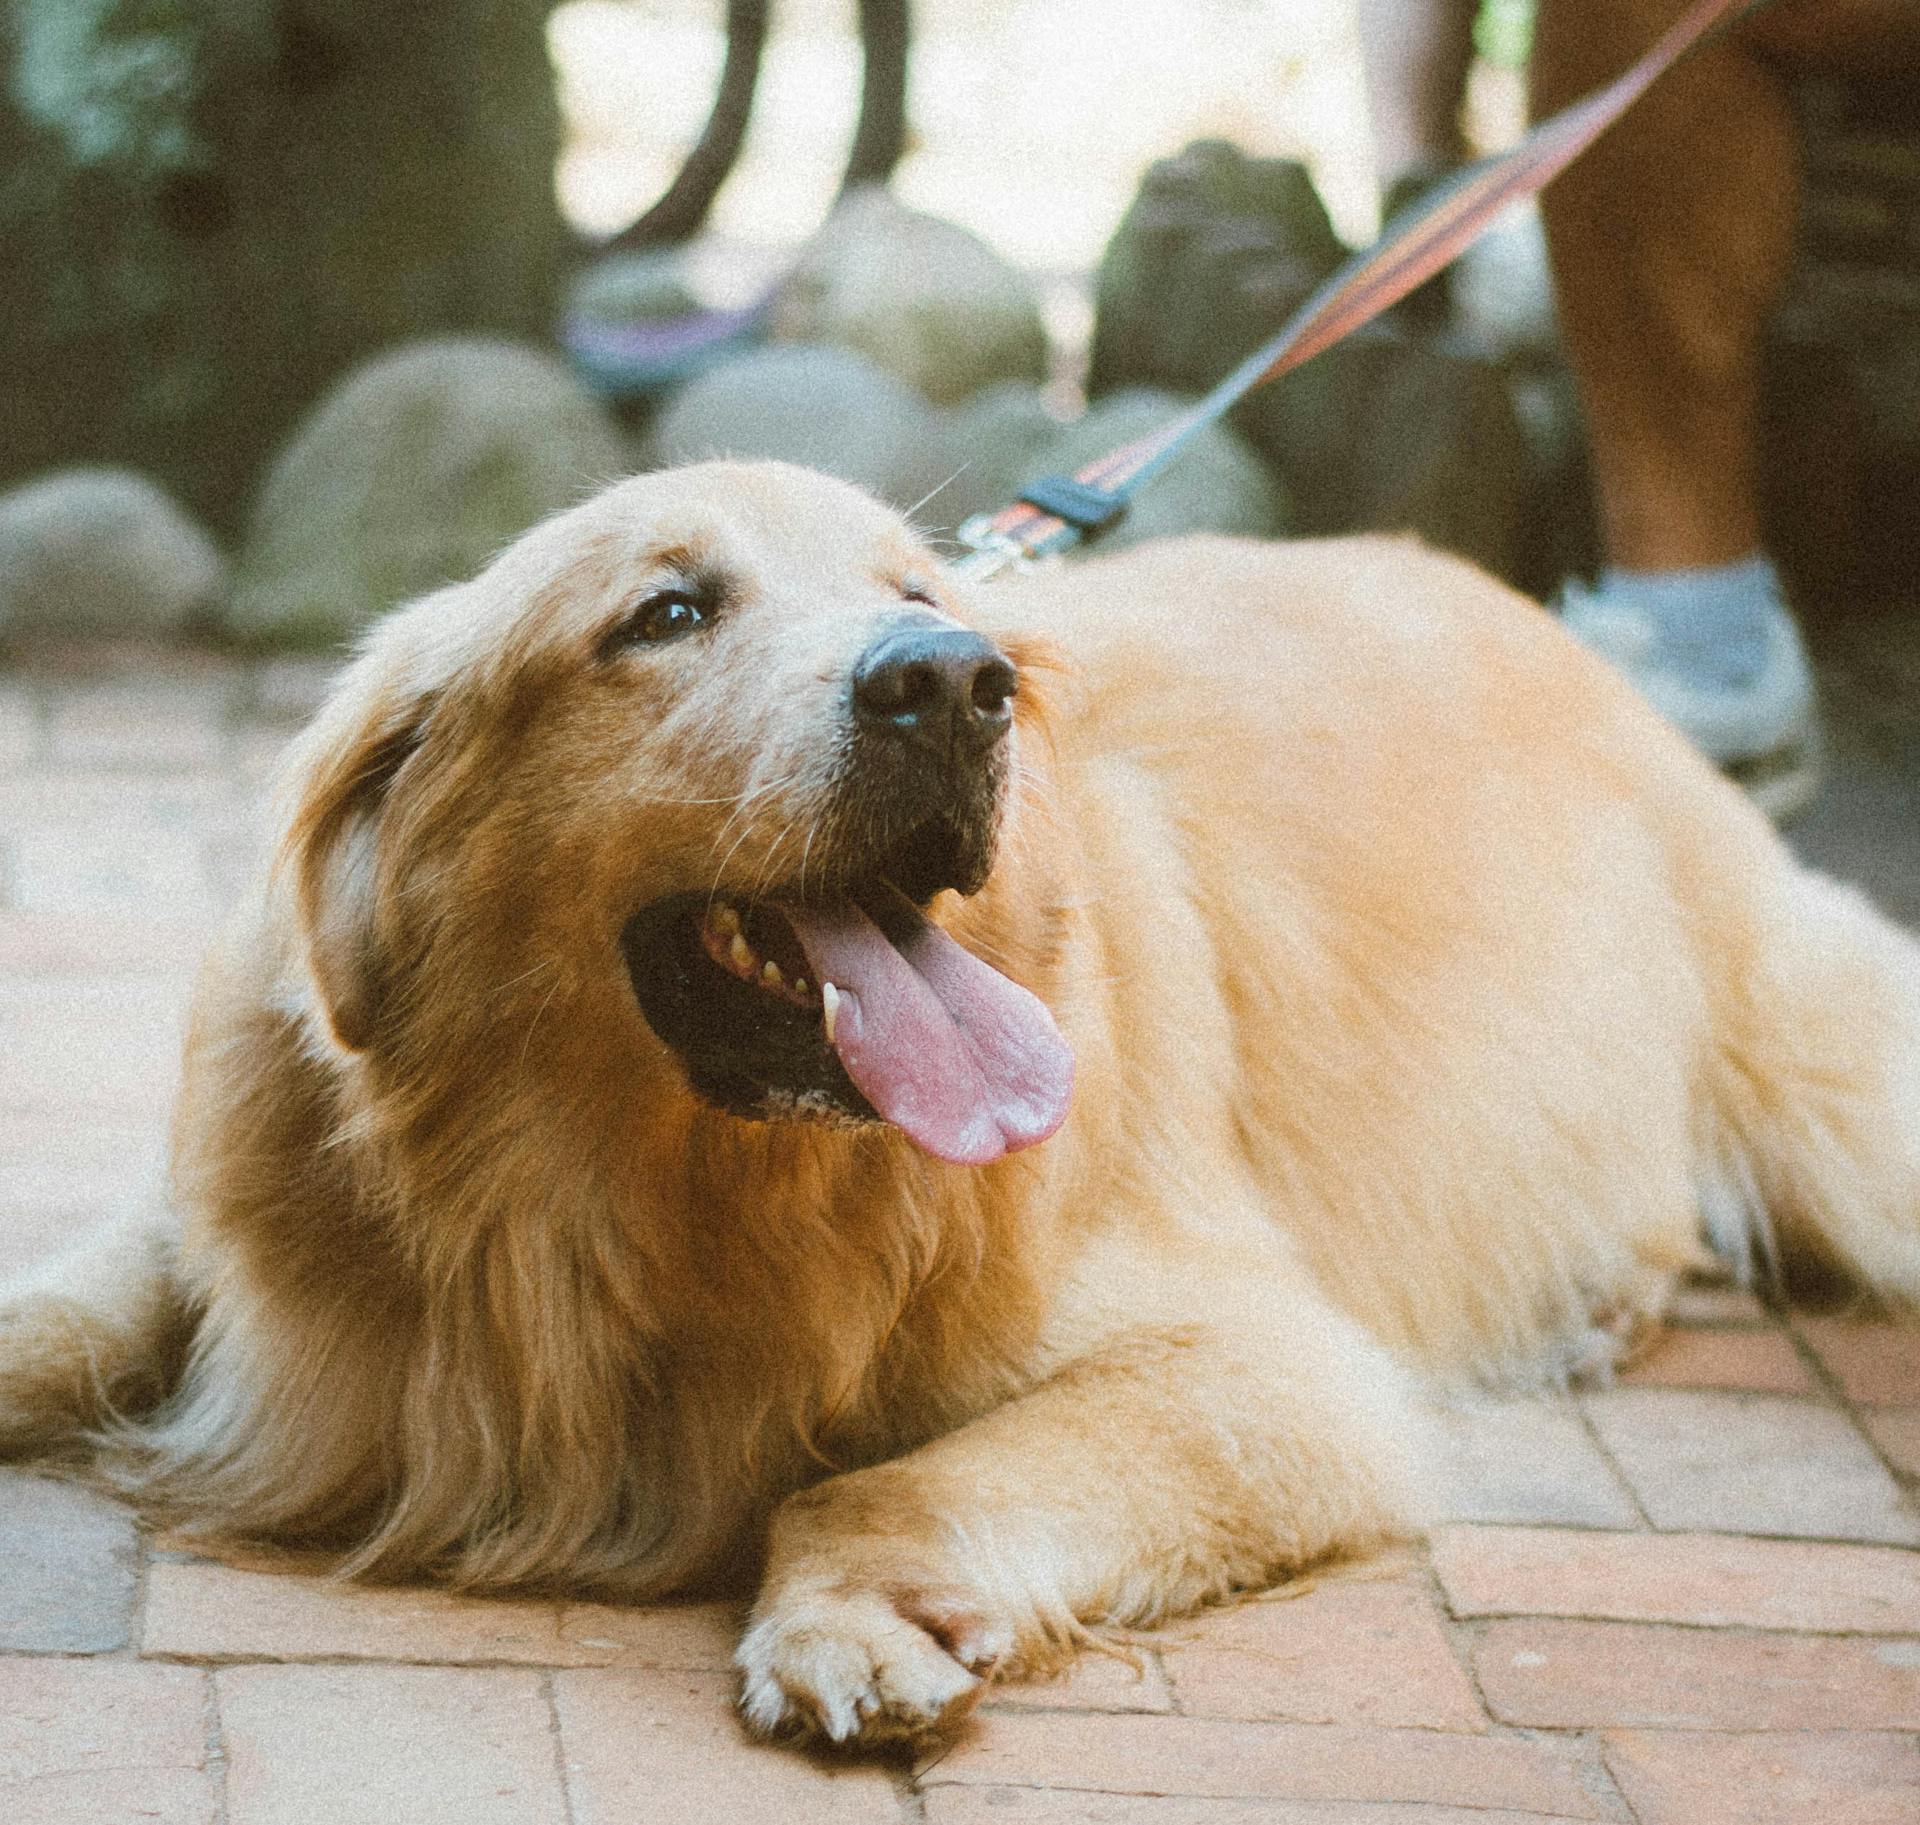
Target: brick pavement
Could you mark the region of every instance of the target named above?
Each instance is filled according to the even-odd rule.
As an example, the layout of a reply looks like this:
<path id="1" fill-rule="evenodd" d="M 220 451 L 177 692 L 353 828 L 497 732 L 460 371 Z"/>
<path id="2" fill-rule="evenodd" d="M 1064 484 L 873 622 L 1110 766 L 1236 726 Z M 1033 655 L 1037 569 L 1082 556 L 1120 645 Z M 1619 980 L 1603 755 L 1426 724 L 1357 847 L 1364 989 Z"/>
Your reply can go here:
<path id="1" fill-rule="evenodd" d="M 14 1825 L 227 1821 L 227 1825 L 605 1825 L 634 1820 L 943 1825 L 1511 1825 L 1551 1819 L 1634 1825 L 1878 1825 L 1920 1817 L 1920 1327 L 1838 1315 L 1780 1315 L 1738 1290 L 1689 1288 L 1666 1341 L 1611 1388 L 1544 1400 L 1474 1400 L 1447 1412 L 1450 1518 L 1425 1549 L 1159 1633 L 1128 1663 L 1093 1657 L 1061 1684 L 1000 1692 L 956 1746 L 916 1767 L 819 1762 L 745 1744 L 729 1715 L 730 1611 L 468 1601 L 425 1590 L 351 1590 L 273 1563 L 219 1565 L 142 1534 L 113 1503 L 19 1470 L 0 1470 L 0 1819 Z M 325 676 L 315 664 L 97 652 L 32 657 L 0 673 L 0 1273 L 25 1264 L 156 1185 L 184 993 L 206 931 L 255 862 L 261 782 Z M 1822 632 L 1831 696 L 1843 707 L 1835 789 L 1801 840 L 1828 865 L 1864 876 L 1904 916 L 1920 918 L 1920 637 L 1889 659 L 1871 626 Z"/>

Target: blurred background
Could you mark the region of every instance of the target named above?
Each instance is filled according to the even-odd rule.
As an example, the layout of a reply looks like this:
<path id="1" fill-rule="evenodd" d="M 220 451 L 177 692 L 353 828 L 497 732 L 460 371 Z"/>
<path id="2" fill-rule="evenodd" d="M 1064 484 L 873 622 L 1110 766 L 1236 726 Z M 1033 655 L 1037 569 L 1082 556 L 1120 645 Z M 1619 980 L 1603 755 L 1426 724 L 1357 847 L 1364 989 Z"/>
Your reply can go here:
<path id="1" fill-rule="evenodd" d="M 530 521 L 630 469 L 719 453 L 779 455 L 837 470 L 891 498 L 943 536 L 1041 471 L 1072 466 L 1156 423 L 1257 344 L 1391 210 L 1463 159 L 1523 130 L 1531 0 L 424 0 L 12 0 L 0 13 L 0 308 L 8 363 L 0 435 L 0 641 L 144 636 L 252 651 L 331 650 L 393 601 L 473 570 Z M 1578 402 L 1559 344 L 1537 222 L 1523 212 L 1387 318 L 1245 405 L 1145 496 L 1117 539 L 1211 526 L 1263 536 L 1410 528 L 1542 596 L 1597 556 Z M 1814 631 L 1829 678 L 1882 750 L 1915 746 L 1916 657 L 1884 632 L 1912 589 L 1920 536 L 1920 113 L 1912 81 L 1799 84 L 1810 188 L 1799 271 L 1771 332 L 1765 462 L 1769 541 L 1803 602 L 1843 605 L 1838 634 Z"/>

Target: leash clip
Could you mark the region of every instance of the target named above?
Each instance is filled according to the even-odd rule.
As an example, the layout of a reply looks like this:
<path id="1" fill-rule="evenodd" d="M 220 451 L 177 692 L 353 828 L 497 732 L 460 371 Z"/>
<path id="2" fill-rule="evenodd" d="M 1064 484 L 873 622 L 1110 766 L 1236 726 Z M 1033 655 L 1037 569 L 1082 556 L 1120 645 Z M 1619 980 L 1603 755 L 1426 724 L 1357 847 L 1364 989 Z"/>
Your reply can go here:
<path id="1" fill-rule="evenodd" d="M 1084 538 L 1088 540 L 1123 517 L 1129 508 L 1126 497 L 1067 476 L 1055 474 L 1040 477 L 1026 484 L 1016 499 L 1074 528 Z"/>
<path id="2" fill-rule="evenodd" d="M 968 549 L 967 555 L 956 562 L 954 568 L 969 576 L 979 579 L 991 578 L 1005 568 L 1032 569 L 1035 563 L 1033 556 L 1019 540 L 995 528 L 996 513 L 982 511 L 959 525 L 956 536 Z"/>

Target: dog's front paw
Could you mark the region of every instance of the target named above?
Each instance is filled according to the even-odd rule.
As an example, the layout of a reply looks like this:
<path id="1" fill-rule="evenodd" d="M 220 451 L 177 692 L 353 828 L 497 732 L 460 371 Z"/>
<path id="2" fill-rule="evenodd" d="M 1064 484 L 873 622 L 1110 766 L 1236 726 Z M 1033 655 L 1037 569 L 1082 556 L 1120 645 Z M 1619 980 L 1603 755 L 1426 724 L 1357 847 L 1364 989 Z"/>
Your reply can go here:
<path id="1" fill-rule="evenodd" d="M 1013 1631 L 995 1622 L 970 1600 L 956 1594 L 854 1587 L 783 1592 L 761 1602 L 735 1656 L 744 1678 L 740 1707 L 750 1728 L 762 1735 L 822 1736 L 835 1743 L 910 1740 L 936 1734 L 965 1715 L 983 1688 L 984 1676 L 1013 1652 Z"/>

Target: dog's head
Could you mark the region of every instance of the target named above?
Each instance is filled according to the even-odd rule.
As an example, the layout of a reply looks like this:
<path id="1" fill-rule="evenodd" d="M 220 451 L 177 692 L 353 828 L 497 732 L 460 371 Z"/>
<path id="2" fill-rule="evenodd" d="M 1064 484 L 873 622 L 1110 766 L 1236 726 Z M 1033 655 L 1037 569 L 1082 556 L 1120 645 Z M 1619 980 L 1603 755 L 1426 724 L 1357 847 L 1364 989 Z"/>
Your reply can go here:
<path id="1" fill-rule="evenodd" d="M 659 1095 L 663 1081 L 741 1117 L 891 1121 L 936 1156 L 974 1164 L 1046 1137 L 1064 1116 L 1072 1062 L 1043 1004 L 976 952 L 949 935 L 959 902 L 994 881 L 1027 745 L 1039 742 L 1031 647 L 986 633 L 902 520 L 854 489 L 786 466 L 717 464 L 634 479 L 530 533 L 477 579 L 409 606 L 383 623 L 296 755 L 284 862 L 319 1015 L 334 1044 L 395 1063 L 461 1033 L 493 1054 L 471 1068 L 506 1070 L 538 1043 L 540 1022 L 604 1041 L 589 1069 L 608 1071 L 623 1053 Z"/>

